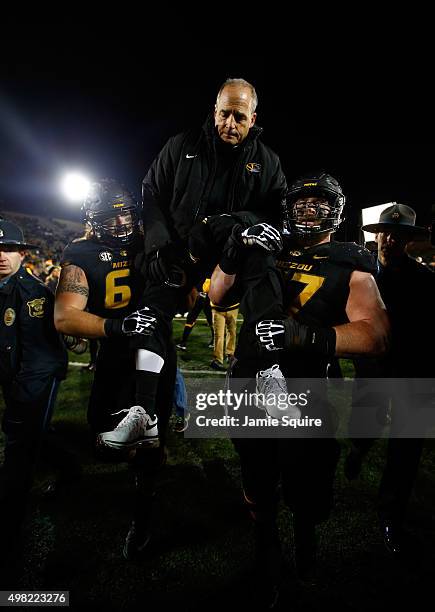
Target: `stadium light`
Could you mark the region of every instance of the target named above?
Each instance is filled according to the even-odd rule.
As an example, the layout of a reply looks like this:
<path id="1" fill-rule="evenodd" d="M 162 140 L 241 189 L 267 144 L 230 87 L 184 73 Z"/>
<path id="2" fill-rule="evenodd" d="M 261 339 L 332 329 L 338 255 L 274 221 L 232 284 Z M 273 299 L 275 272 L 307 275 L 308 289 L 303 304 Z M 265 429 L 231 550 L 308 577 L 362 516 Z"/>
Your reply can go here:
<path id="1" fill-rule="evenodd" d="M 69 172 L 62 177 L 61 182 L 61 190 L 65 198 L 71 202 L 75 203 L 82 202 L 89 191 L 90 181 L 86 176 L 78 172 Z"/>

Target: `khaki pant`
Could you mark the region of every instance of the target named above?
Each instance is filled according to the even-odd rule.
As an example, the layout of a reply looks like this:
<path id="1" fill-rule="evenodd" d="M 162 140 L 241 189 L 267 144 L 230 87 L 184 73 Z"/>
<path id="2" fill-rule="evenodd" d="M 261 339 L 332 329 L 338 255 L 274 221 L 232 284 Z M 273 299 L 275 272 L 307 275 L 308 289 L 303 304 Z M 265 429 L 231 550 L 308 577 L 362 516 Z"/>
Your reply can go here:
<path id="1" fill-rule="evenodd" d="M 238 308 L 228 311 L 220 312 L 212 308 L 212 318 L 214 334 L 214 347 L 213 358 L 223 365 L 224 357 L 224 337 L 226 341 L 225 356 L 234 355 L 236 340 L 236 332 Z"/>

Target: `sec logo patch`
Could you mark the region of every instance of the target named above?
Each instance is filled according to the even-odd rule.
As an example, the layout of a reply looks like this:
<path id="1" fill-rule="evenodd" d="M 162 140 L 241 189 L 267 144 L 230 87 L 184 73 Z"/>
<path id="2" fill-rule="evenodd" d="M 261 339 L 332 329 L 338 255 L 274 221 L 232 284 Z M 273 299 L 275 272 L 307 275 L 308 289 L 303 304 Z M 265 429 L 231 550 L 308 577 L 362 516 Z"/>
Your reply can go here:
<path id="1" fill-rule="evenodd" d="M 112 261 L 113 257 L 111 253 L 107 251 L 103 251 L 99 253 L 99 256 L 100 260 L 104 262 L 108 262 Z"/>

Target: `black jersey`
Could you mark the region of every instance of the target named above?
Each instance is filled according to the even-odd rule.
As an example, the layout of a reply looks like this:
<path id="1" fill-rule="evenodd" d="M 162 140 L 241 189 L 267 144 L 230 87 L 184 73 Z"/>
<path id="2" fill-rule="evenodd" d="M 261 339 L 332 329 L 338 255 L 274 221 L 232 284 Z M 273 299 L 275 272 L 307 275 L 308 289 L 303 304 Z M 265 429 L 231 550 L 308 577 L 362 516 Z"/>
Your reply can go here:
<path id="1" fill-rule="evenodd" d="M 376 261 L 370 252 L 363 247 L 354 243 L 328 242 L 305 249 L 287 244 L 277 258 L 276 265 L 280 273 L 282 286 L 284 311 L 303 323 L 326 327 L 341 324 L 348 321 L 345 310 L 349 292 L 350 275 L 356 270 L 376 274 Z"/>
<path id="2" fill-rule="evenodd" d="M 83 239 L 71 243 L 65 248 L 62 260 L 62 267 L 72 264 L 81 268 L 85 273 L 89 288 L 89 295 L 87 309 L 91 313 L 104 318 L 120 318 L 125 316 L 136 309 L 144 290 L 144 282 L 140 274 L 133 266 L 133 259 L 138 249 L 123 246 L 119 248 L 109 247 L 94 239 Z"/>
<path id="3" fill-rule="evenodd" d="M 256 359 L 256 350 L 253 345 L 255 322 L 264 319 L 279 319 L 286 315 L 291 316 L 304 324 L 322 327 L 330 327 L 347 322 L 346 308 L 349 292 L 349 283 L 352 272 L 356 270 L 375 274 L 376 267 L 374 258 L 368 250 L 354 243 L 328 242 L 304 249 L 288 242 L 275 261 L 271 256 L 252 250 L 244 263 L 241 273 L 241 293 L 243 297 L 241 308 L 244 318 L 244 323 L 240 333 L 237 353 L 238 359 L 249 360 Z M 326 375 L 327 359 L 310 355 L 298 354 L 296 359 L 293 352 L 277 355 L 280 364 L 287 365 L 284 369 L 287 376 L 312 377 L 322 377 Z"/>

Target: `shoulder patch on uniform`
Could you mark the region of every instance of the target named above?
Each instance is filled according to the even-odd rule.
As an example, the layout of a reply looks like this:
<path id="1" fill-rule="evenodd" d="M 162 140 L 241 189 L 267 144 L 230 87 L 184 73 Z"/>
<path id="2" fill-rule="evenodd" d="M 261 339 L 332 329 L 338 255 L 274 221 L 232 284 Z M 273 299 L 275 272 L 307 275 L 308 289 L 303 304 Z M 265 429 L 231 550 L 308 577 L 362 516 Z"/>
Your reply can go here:
<path id="1" fill-rule="evenodd" d="M 8 308 L 5 310 L 4 317 L 4 322 L 6 326 L 12 326 L 15 321 L 16 317 L 16 313 L 14 309 L 12 308 Z"/>
<path id="2" fill-rule="evenodd" d="M 42 318 L 44 315 L 44 305 L 46 300 L 45 296 L 41 298 L 37 298 L 33 300 L 27 302 L 30 317 L 38 318 Z"/>

